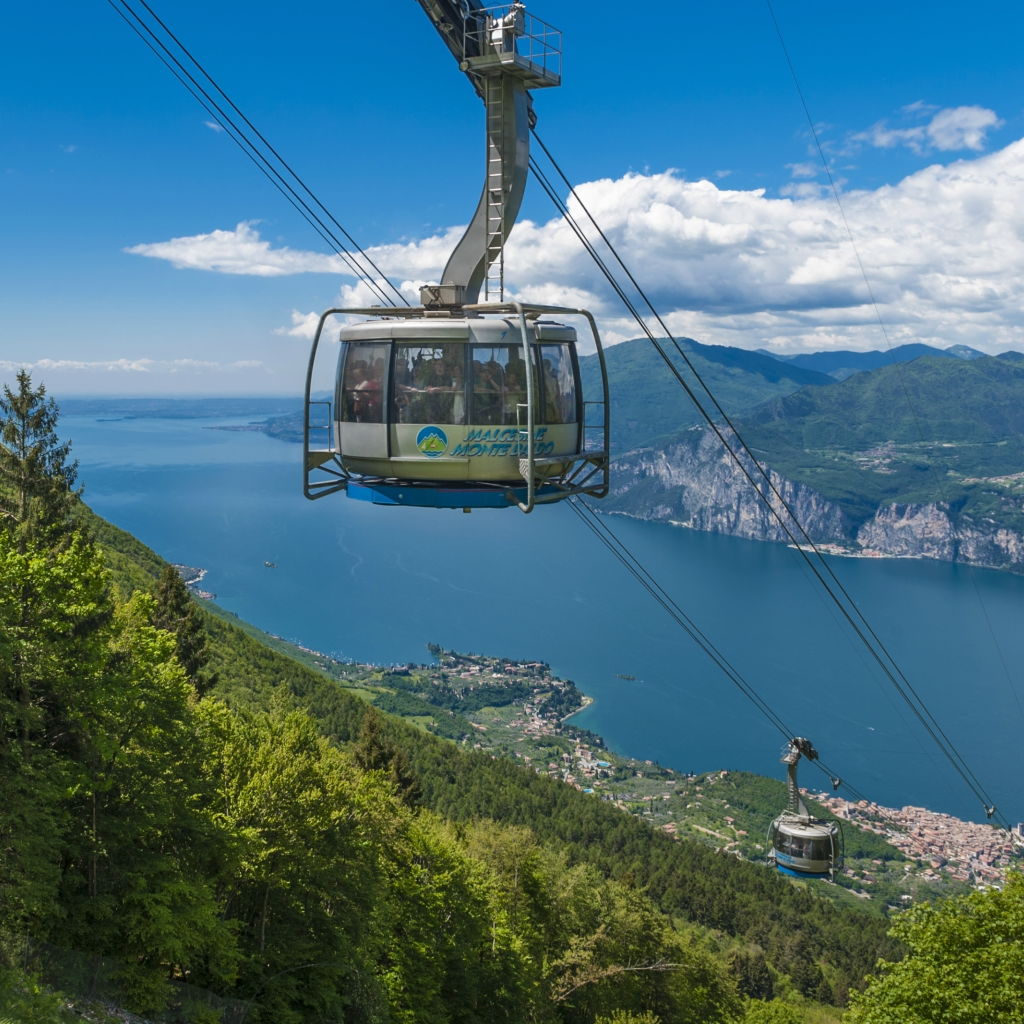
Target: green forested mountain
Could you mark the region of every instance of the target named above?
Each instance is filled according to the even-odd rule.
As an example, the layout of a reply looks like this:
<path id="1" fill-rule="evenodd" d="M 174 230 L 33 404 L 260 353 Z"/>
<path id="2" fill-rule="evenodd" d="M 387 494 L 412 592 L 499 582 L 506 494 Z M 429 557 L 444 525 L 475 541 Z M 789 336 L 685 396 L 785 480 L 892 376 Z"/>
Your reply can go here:
<path id="1" fill-rule="evenodd" d="M 841 381 L 856 373 L 882 368 L 928 356 L 943 358 L 973 359 L 983 356 L 981 352 L 968 346 L 958 345 L 943 349 L 919 343 L 896 346 L 890 350 L 854 351 L 839 350 L 774 357 L 793 365 L 827 374 Z"/>
<path id="2" fill-rule="evenodd" d="M 264 646 L 237 625 L 182 601 L 181 582 L 133 538 L 93 519 L 69 497 L 73 478 L 49 415 L 0 446 L 0 507 L 0 780 L 0 1020 L 72 1020 L 68 1007 L 29 980 L 33 969 L 77 992 L 114 994 L 121 1004 L 154 1017 L 170 1004 L 170 1019 L 195 1021 L 536 1022 L 591 1024 L 740 1020 L 746 996 L 841 1002 L 882 952 L 894 955 L 879 919 L 837 907 L 763 869 L 660 834 L 607 805 L 507 761 L 467 751 L 379 713 L 312 667 Z M 21 397 L 38 410 L 48 407 L 25 380 Z"/>
<path id="3" fill-rule="evenodd" d="M 854 376 L 828 388 L 810 388 L 771 401 L 740 419 L 739 430 L 756 454 L 786 478 L 801 482 L 840 504 L 856 523 L 883 503 L 941 501 L 956 504 L 963 513 L 994 516 L 1000 522 L 1016 528 L 1023 526 L 1018 475 L 1024 470 L 1024 361 L 1015 354 L 969 360 L 928 357 Z"/>
<path id="4" fill-rule="evenodd" d="M 654 444 L 682 428 L 704 421 L 648 339 L 638 339 L 615 345 L 605 351 L 611 396 L 612 442 L 616 451 L 626 451 L 640 446 Z M 690 339 L 680 339 L 680 347 L 731 419 L 774 397 L 789 394 L 803 387 L 833 384 L 826 374 L 791 365 L 764 354 L 722 346 L 703 345 Z M 585 395 L 600 394 L 600 372 L 596 354 L 579 360 Z M 685 381 L 697 390 L 702 401 L 707 405 L 707 395 L 696 386 L 694 377 L 681 355 L 666 341 L 662 341 Z"/>

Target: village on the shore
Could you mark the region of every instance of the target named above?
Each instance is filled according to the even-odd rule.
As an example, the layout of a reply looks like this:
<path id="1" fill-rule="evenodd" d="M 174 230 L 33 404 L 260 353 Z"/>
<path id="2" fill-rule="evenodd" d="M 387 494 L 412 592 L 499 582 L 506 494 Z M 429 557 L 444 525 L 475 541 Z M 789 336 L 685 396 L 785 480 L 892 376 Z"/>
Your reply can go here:
<path id="1" fill-rule="evenodd" d="M 882 836 L 906 856 L 924 863 L 923 878 L 939 881 L 941 872 L 955 879 L 981 886 L 1002 883 L 1008 868 L 1019 861 L 1024 833 L 1024 823 L 1017 824 L 1011 832 L 985 824 L 966 821 L 921 807 L 907 806 L 897 809 L 881 806 L 866 800 L 852 802 L 827 794 L 810 795 L 839 818 Z"/>
<path id="2" fill-rule="evenodd" d="M 699 774 L 675 771 L 648 760 L 625 757 L 608 749 L 600 736 L 574 725 L 571 718 L 591 702 L 572 682 L 555 676 L 546 663 L 455 652 L 430 644 L 435 663 L 376 666 L 345 662 L 276 637 L 281 643 L 363 694 L 381 694 L 374 701 L 387 708 L 387 697 L 399 692 L 407 700 L 414 695 L 426 713 L 398 710 L 429 730 L 441 732 L 477 749 L 513 758 L 535 770 L 640 817 L 670 836 L 693 838 L 729 854 L 752 860 L 764 859 L 767 824 L 782 807 L 783 782 L 721 769 Z M 854 896 L 883 899 L 893 905 L 933 891 L 1001 884 L 1009 867 L 1019 864 L 1024 846 L 1024 823 L 1011 832 L 918 807 L 889 808 L 865 801 L 851 802 L 829 794 L 807 794 L 820 808 L 880 843 L 878 855 L 849 858 L 841 881 Z M 756 789 L 763 806 L 751 811 L 751 793 Z M 194 586 L 203 579 L 195 569 L 189 582 Z"/>
<path id="3" fill-rule="evenodd" d="M 670 770 L 650 761 L 624 757 L 607 749 L 601 737 L 573 726 L 571 716 L 591 702 L 572 682 L 555 677 L 544 662 L 521 662 L 479 655 L 467 655 L 433 648 L 447 687 L 529 683 L 529 695 L 504 706 L 482 708 L 468 715 L 474 730 L 472 746 L 513 756 L 534 769 L 641 816 L 669 835 L 693 837 L 724 851 L 753 860 L 763 857 L 766 826 L 781 804 L 759 814 L 750 812 L 748 789 L 756 777 L 741 772 L 715 771 L 697 775 Z M 979 887 L 1002 884 L 1007 868 L 1020 861 L 1024 826 L 1018 826 L 1016 836 L 991 825 L 968 822 L 920 807 L 886 808 L 866 801 L 850 802 L 831 795 L 809 793 L 813 801 L 846 824 L 878 837 L 892 849 L 888 855 L 848 859 L 844 882 L 854 894 L 866 899 L 883 892 L 888 900 L 896 889 L 947 888 L 951 883 Z M 781 800 L 784 785 L 779 779 L 775 791 Z M 417 671 L 431 673 L 432 666 L 417 666 Z"/>

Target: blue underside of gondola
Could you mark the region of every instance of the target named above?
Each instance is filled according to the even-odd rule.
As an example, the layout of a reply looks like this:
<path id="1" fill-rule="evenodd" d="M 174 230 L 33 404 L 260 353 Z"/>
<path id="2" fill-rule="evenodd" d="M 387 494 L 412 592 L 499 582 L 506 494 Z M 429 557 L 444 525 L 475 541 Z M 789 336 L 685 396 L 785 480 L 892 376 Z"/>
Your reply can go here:
<path id="1" fill-rule="evenodd" d="M 795 870 L 777 863 L 776 867 L 779 873 L 798 878 L 806 878 L 825 879 L 829 877 L 828 872 L 815 872 Z"/>
<path id="2" fill-rule="evenodd" d="M 442 508 L 505 508 L 527 500 L 527 487 L 485 487 L 427 486 L 403 484 L 382 484 L 351 481 L 347 485 L 347 493 L 350 498 L 382 505 L 408 506 Z M 537 497 L 555 493 L 555 487 L 537 488 Z"/>

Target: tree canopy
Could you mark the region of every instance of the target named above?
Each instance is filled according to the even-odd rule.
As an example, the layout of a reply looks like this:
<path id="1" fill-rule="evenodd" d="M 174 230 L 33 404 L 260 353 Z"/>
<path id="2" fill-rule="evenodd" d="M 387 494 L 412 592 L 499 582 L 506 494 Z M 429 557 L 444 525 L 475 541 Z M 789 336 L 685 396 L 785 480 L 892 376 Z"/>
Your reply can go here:
<path id="1" fill-rule="evenodd" d="M 47 397 L 44 385 L 33 388 L 30 375 L 25 369 L 17 373 L 17 390 L 4 385 L 0 401 L 0 520 L 13 530 L 22 546 L 28 536 L 51 545 L 59 543 L 68 533 L 78 494 L 74 487 L 77 475 L 77 462 L 69 462 L 70 442 L 61 442 L 56 431 L 59 413 L 56 403 Z"/>
<path id="2" fill-rule="evenodd" d="M 847 1020 L 852 1024 L 995 1024 L 1020 1024 L 1024 1019 L 1024 875 L 1011 873 L 1003 890 L 992 889 L 949 900 L 938 906 L 921 905 L 910 909 L 897 919 L 892 932 L 908 946 L 908 955 L 899 962 L 882 962 L 880 974 L 871 980 L 864 993 L 855 995 Z"/>

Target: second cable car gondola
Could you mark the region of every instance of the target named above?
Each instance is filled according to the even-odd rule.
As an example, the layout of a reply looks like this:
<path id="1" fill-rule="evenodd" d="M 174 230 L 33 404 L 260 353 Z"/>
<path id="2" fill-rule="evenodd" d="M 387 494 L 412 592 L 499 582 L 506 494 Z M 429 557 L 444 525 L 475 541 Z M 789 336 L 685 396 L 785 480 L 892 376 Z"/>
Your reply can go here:
<path id="1" fill-rule="evenodd" d="M 804 803 L 797 784 L 797 765 L 802 755 L 814 761 L 819 756 L 810 741 L 802 737 L 792 738 L 782 760 L 787 766 L 788 805 L 786 810 L 772 821 L 768 836 L 768 858 L 781 873 L 797 877 L 834 879 L 836 871 L 841 870 L 843 861 L 843 838 L 840 823 L 813 817 Z"/>
<path id="2" fill-rule="evenodd" d="M 306 380 L 305 495 L 312 499 L 339 491 L 380 504 L 465 508 L 517 506 L 524 511 L 574 495 L 605 496 L 609 488 L 609 430 L 607 377 L 601 342 L 593 317 L 585 310 L 503 301 L 503 247 L 519 210 L 529 168 L 529 129 L 534 120 L 528 90 L 560 84 L 560 33 L 527 13 L 522 3 L 483 8 L 478 0 L 419 0 L 486 106 L 487 159 L 484 187 L 473 218 L 444 269 L 440 284 L 421 287 L 421 306 L 330 310 L 321 317 L 312 348 Z M 340 314 L 375 318 L 342 326 L 334 394 L 318 401 L 312 395 L 316 360 L 327 324 Z M 596 355 L 599 380 L 594 394 L 582 395 L 575 325 L 562 322 L 567 316 L 585 320 Z"/>

